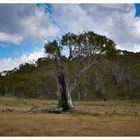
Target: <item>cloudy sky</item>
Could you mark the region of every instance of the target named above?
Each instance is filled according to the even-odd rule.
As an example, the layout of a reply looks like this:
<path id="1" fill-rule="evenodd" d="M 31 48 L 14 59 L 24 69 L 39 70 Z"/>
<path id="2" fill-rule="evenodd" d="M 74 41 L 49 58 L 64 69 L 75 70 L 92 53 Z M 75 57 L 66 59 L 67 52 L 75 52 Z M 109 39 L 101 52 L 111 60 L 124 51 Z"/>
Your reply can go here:
<path id="1" fill-rule="evenodd" d="M 70 32 L 78 33 L 84 30 L 91 30 L 97 33 L 105 35 L 114 40 L 117 44 L 117 48 L 124 49 L 130 51 L 140 51 L 140 4 L 5 4 L 0 4 L 0 71 L 6 70 L 10 70 L 22 63 L 29 62 L 45 56 L 43 49 L 45 41 L 42 36 L 47 38 L 51 40 L 52 39 L 57 36 L 60 36 L 65 33 Z"/>

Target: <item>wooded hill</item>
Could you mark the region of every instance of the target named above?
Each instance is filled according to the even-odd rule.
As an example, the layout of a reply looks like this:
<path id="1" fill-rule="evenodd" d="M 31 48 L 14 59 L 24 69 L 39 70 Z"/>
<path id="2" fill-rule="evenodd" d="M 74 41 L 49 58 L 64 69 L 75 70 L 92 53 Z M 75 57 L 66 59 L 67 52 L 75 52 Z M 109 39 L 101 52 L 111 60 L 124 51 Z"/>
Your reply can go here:
<path id="1" fill-rule="evenodd" d="M 82 73 L 80 77 L 78 77 L 78 82 L 72 92 L 72 98 L 76 100 L 96 100 L 101 99 L 105 100 L 110 99 L 119 99 L 123 100 L 128 99 L 140 99 L 140 52 L 135 53 L 133 52 L 129 52 L 125 50 L 116 50 L 118 55 L 114 55 L 113 52 L 106 51 L 105 53 L 95 53 L 98 55 L 97 59 L 101 61 L 94 67 L 91 67 Z M 39 58 L 35 64 L 30 64 L 28 63 L 19 65 L 19 68 L 16 68 L 10 71 L 1 72 L 0 77 L 0 96 L 15 96 L 25 98 L 37 98 L 56 99 L 57 95 L 57 84 L 54 73 L 54 68 L 55 58 L 49 55 L 48 57 L 44 58 Z M 70 71 L 68 75 L 74 76 L 78 75 L 80 71 L 83 67 L 83 63 L 79 63 L 78 59 L 82 60 L 82 56 L 78 55 L 72 59 L 68 59 L 64 54 L 61 58 L 63 63 L 69 61 L 70 61 L 69 66 Z M 61 38 L 65 39 L 66 35 Z M 68 45 L 63 43 L 64 46 Z M 87 59 L 91 59 L 88 56 Z M 53 48 L 51 51 L 54 52 Z M 76 74 L 75 72 L 76 69 Z M 55 42 L 54 43 L 55 46 Z"/>

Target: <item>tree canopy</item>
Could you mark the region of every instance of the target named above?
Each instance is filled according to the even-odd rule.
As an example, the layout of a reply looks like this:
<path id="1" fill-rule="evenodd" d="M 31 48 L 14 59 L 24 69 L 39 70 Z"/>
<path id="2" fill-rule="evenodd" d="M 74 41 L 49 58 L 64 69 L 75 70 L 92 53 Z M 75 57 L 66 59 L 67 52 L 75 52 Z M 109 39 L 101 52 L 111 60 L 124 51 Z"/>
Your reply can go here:
<path id="1" fill-rule="evenodd" d="M 65 76 L 65 79 L 67 84 L 67 88 L 72 91 L 72 98 L 76 99 L 89 100 L 102 99 L 106 98 L 107 99 L 136 99 L 140 98 L 140 92 L 139 94 L 140 86 L 139 72 L 140 56 L 140 52 L 135 53 L 124 50 L 118 50 L 114 41 L 110 39 L 105 36 L 97 34 L 91 31 L 88 32 L 83 32 L 79 34 L 68 33 L 59 38 L 54 39 L 53 41 L 48 41 L 44 46 L 47 57 L 38 59 L 37 64 L 23 64 L 18 68 L 16 68 L 10 71 L 6 71 L 4 76 L 1 72 L 0 77 L 0 95 L 4 96 L 7 95 L 22 97 L 27 98 L 56 98 L 57 92 L 57 78 L 62 72 Z"/>

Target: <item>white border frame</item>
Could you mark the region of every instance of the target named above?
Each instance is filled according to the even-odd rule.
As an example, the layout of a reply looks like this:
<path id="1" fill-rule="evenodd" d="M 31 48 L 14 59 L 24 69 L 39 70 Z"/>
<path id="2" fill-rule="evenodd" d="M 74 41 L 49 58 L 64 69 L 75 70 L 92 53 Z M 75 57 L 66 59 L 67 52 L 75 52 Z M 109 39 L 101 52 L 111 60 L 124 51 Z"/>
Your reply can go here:
<path id="1" fill-rule="evenodd" d="M 84 4 L 88 3 L 103 4 L 125 4 L 132 3 L 132 4 L 136 3 L 140 3 L 140 0 L 0 0 L 0 4 L 15 4 L 13 3 L 18 4 L 22 4 L 24 3 L 29 4 L 44 3 L 48 3 L 52 4 L 55 3 L 60 4 L 64 3 L 68 4 L 70 3 L 75 4 L 86 3 Z M 140 140 L 140 137 L 102 137 L 98 136 L 100 137 L 47 137 L 47 140 L 63 140 L 67 139 L 71 140 L 71 139 L 90 140 L 113 140 L 111 139 L 116 140 L 131 140 L 135 139 L 136 140 Z M 31 140 L 39 140 L 40 138 L 46 140 L 46 137 L 0 137 L 0 140 L 4 139 L 3 138 L 7 140 L 26 140 L 24 139 Z"/>
<path id="2" fill-rule="evenodd" d="M 112 5 L 112 3 L 116 4 L 121 3 L 140 3 L 140 0 L 0 0 L 0 3 L 78 3 L 76 4 L 81 3 L 98 3 L 100 4 L 103 3 L 101 4 L 106 3 L 111 3 Z"/>

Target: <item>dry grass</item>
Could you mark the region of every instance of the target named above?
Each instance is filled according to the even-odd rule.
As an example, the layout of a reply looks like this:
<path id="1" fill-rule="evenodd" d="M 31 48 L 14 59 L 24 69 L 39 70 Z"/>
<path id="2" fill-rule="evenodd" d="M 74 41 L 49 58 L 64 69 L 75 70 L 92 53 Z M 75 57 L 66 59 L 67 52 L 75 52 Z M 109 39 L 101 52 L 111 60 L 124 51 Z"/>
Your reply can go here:
<path id="1" fill-rule="evenodd" d="M 75 102 L 76 109 L 77 109 L 83 112 L 89 112 L 84 114 L 75 112 L 62 114 L 55 114 L 45 113 L 33 114 L 29 114 L 18 112 L 0 112 L 0 136 L 140 136 L 140 102 L 138 101 L 99 101 L 92 101 L 88 102 Z M 36 100 L 26 99 L 22 99 L 6 97 L 0 97 L 0 109 L 8 107 L 13 107 L 20 111 L 28 110 L 34 106 L 38 106 L 41 108 L 47 108 L 55 104 L 55 101 Z"/>

